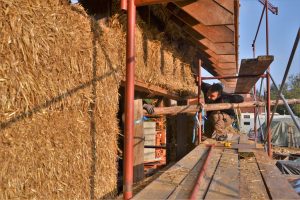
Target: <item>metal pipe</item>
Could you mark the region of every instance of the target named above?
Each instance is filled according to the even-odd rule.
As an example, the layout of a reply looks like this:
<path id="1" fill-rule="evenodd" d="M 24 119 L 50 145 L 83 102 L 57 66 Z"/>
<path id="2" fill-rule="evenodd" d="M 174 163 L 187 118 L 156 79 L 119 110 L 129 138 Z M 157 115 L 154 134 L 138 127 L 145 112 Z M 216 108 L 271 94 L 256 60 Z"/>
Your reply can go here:
<path id="1" fill-rule="evenodd" d="M 229 109 L 246 108 L 261 107 L 265 107 L 266 105 L 267 104 L 263 101 L 248 101 L 250 102 L 234 103 L 216 103 L 212 104 L 194 105 L 175 106 L 165 107 L 156 107 L 155 106 L 153 115 L 174 115 L 180 113 L 193 113 L 197 112 L 202 109 L 204 109 L 207 111 L 224 110 Z M 289 99 L 287 100 L 288 104 L 300 104 L 300 99 Z M 271 105 L 275 105 L 275 101 L 271 101 Z M 281 105 L 284 103 L 281 101 L 279 101 L 279 104 Z M 146 110 L 142 112 L 146 113 Z"/>
<path id="2" fill-rule="evenodd" d="M 198 177 L 191 193 L 189 199 L 192 200 L 196 200 L 197 198 L 198 193 L 200 188 L 201 179 L 203 178 L 205 172 L 208 165 L 208 162 L 210 158 L 212 153 L 212 149 L 214 146 L 215 145 L 210 145 L 207 147 L 209 147 L 207 156 L 201 169 L 198 175 Z"/>
<path id="3" fill-rule="evenodd" d="M 125 96 L 125 133 L 124 148 L 125 146 L 124 153 L 124 171 L 123 194 L 123 198 L 126 200 L 132 198 L 133 173 L 133 149 L 134 141 L 133 143 L 134 129 L 134 85 L 135 63 L 135 37 L 136 15 L 136 7 L 133 0 L 128 0 L 127 38 L 126 64 L 126 73 Z"/>
<path id="4" fill-rule="evenodd" d="M 291 116 L 291 117 L 295 124 L 298 130 L 300 131 L 300 124 L 297 120 L 292 110 L 288 104 L 286 100 L 282 94 L 281 92 L 279 95 L 279 96 L 282 100 L 286 108 Z M 270 75 L 271 79 L 278 93 L 279 89 L 272 76 L 271 77 L 271 73 Z M 276 110 L 273 110 L 273 112 L 272 116 L 274 116 L 273 115 Z M 272 117 L 270 123 L 271 121 L 272 123 L 273 118 Z"/>
<path id="5" fill-rule="evenodd" d="M 261 15 L 257 30 L 252 44 L 253 50 L 253 57 L 255 57 L 255 45 L 259 30 L 260 30 L 261 23 L 264 15 L 265 9 L 265 5 L 264 5 Z"/>
<path id="6" fill-rule="evenodd" d="M 270 127 L 270 115 L 271 111 L 270 100 L 271 102 L 270 93 L 270 78 L 269 74 L 270 70 L 270 66 L 269 65 L 267 72 L 268 72 L 266 81 L 267 87 L 267 123 L 268 148 L 268 153 L 269 157 L 272 157 L 272 152 L 271 139 L 272 137 Z M 266 54 L 268 57 L 269 53 L 269 35 L 268 18 L 268 0 L 265 0 L 265 6 L 266 24 Z"/>
<path id="7" fill-rule="evenodd" d="M 254 130 L 255 138 L 255 142 L 257 142 L 257 110 L 258 110 L 256 106 L 254 109 Z M 253 93 L 254 97 L 254 101 L 256 101 L 256 85 L 255 83 L 253 90 L 255 91 Z"/>
<path id="8" fill-rule="evenodd" d="M 244 78 L 253 78 L 258 77 L 262 78 L 266 77 L 266 74 L 261 74 L 263 75 L 246 75 L 230 76 L 222 76 L 206 77 L 202 77 L 202 80 L 206 80 L 221 79 L 229 79 Z"/>
<path id="9" fill-rule="evenodd" d="M 293 48 L 290 55 L 288 63 L 286 67 L 286 68 L 283 79 L 282 80 L 279 91 L 278 90 L 278 95 L 281 94 L 282 94 L 283 88 L 285 83 L 291 66 L 294 56 L 296 52 L 299 41 L 300 35 L 300 29 L 299 27 L 298 31 L 293 47 Z M 276 112 L 279 99 L 278 97 L 276 100 L 275 106 L 273 108 L 273 112 L 271 118 L 271 122 L 274 116 L 275 111 Z"/>
<path id="10" fill-rule="evenodd" d="M 121 0 L 121 5 L 120 3 L 121 10 L 127 10 L 127 0 Z"/>
<path id="11" fill-rule="evenodd" d="M 269 53 L 269 32 L 268 17 L 268 0 L 265 0 L 266 4 L 265 2 L 265 7 L 266 23 L 266 54 L 268 57 Z"/>
<path id="12" fill-rule="evenodd" d="M 198 105 L 201 105 L 201 82 L 202 84 L 201 69 L 202 63 L 201 59 L 199 59 L 198 74 Z M 201 142 L 202 134 L 202 112 L 199 112 L 198 115 L 199 122 L 198 133 L 198 144 L 202 143 Z"/>

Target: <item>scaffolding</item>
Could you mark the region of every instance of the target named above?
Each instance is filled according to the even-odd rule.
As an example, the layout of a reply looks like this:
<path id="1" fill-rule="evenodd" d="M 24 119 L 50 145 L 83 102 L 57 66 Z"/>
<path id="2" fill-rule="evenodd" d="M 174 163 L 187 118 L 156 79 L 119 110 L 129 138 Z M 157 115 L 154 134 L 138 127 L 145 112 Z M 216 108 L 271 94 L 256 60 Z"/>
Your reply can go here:
<path id="1" fill-rule="evenodd" d="M 134 87 L 135 83 L 134 79 L 135 59 L 135 38 L 136 16 L 136 7 L 140 6 L 170 2 L 169 0 L 121 0 L 121 9 L 127 10 L 127 40 L 126 63 L 125 101 L 125 135 L 124 168 L 124 175 L 123 194 L 124 199 L 128 199 L 132 198 L 133 172 L 133 143 L 134 121 Z M 271 113 L 271 107 L 270 84 L 272 77 L 270 73 L 270 65 L 268 65 L 267 72 L 263 74 L 243 74 L 236 76 L 227 76 L 203 77 L 201 76 L 202 60 L 206 58 L 199 59 L 198 68 L 198 92 L 197 96 L 198 106 L 194 106 L 190 111 L 200 111 L 204 108 L 201 102 L 201 83 L 203 80 L 216 79 L 231 79 L 254 78 L 265 78 L 267 87 L 267 95 L 265 103 L 257 102 L 256 99 L 256 87 L 254 84 L 254 96 L 255 102 L 246 105 L 246 107 L 254 107 L 255 118 L 254 122 L 255 138 L 257 137 L 257 124 L 256 126 L 257 110 L 257 106 L 266 106 L 267 118 L 267 126 L 266 130 L 267 136 L 267 147 L 268 155 L 272 158 L 271 133 L 270 126 L 280 98 L 290 113 L 298 129 L 299 129 L 299 123 L 294 119 L 295 117 L 282 93 L 282 89 L 285 82 L 299 41 L 299 29 L 297 35 L 294 45 L 285 73 L 280 89 L 278 89 L 278 94 L 273 111 L 272 117 L 270 117 Z M 260 19 L 257 31 L 252 45 L 253 51 L 253 57 L 255 57 L 255 44 L 264 14 L 265 14 L 266 26 L 266 56 L 269 56 L 269 33 L 268 14 L 268 10 L 274 13 L 278 13 L 278 9 L 270 4 L 267 0 L 263 2 L 264 7 Z M 199 184 L 205 168 L 200 171 L 199 177 L 193 191 L 196 191 Z M 198 131 L 198 143 L 201 144 L 202 129 L 200 124 Z M 184 108 L 179 108 L 177 113 L 183 110 L 187 111 L 186 107 Z M 200 113 L 198 117 L 201 125 L 202 117 Z M 193 200 L 196 194 L 193 192 L 190 198 Z M 241 105 L 226 105 L 232 107 L 232 106 L 241 107 Z M 235 36 L 235 40 L 237 40 L 237 33 Z M 159 108 L 154 111 L 158 113 Z M 239 1 L 235 1 L 236 4 Z M 261 89 L 263 84 L 261 83 Z"/>

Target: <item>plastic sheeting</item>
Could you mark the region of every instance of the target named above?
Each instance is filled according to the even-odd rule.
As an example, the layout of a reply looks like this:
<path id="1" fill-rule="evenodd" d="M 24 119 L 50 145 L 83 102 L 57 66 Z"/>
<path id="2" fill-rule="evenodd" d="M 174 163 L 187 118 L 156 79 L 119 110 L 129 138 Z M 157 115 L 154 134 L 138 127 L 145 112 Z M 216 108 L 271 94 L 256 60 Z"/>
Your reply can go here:
<path id="1" fill-rule="evenodd" d="M 292 161 L 278 161 L 277 160 L 276 165 L 283 174 L 296 175 L 300 175 L 300 162 L 299 162 L 300 160 L 296 160 Z"/>
<path id="2" fill-rule="evenodd" d="M 271 124 L 272 138 L 272 144 L 277 146 L 288 147 L 300 147 L 300 133 L 298 129 L 296 127 L 293 121 L 290 117 L 285 116 L 285 117 L 278 118 L 274 119 L 273 120 Z M 261 130 L 265 131 L 266 129 L 266 123 L 263 123 L 262 126 L 263 127 L 258 130 L 260 140 L 263 141 L 263 138 L 266 138 L 261 134 Z M 300 122 L 300 118 L 296 119 Z"/>

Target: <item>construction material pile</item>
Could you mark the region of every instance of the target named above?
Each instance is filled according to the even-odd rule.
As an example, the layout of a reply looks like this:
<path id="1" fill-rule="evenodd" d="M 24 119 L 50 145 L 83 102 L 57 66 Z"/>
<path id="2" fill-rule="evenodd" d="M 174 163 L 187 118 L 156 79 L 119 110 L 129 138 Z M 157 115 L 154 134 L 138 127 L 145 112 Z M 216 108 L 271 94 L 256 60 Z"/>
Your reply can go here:
<path id="1" fill-rule="evenodd" d="M 0 199 L 15 198 L 64 199 L 107 198 L 116 194 L 116 180 L 117 168 L 116 164 L 118 128 L 118 120 L 116 116 L 119 101 L 118 90 L 124 74 L 125 58 L 125 35 L 124 28 L 120 25 L 118 17 L 112 18 L 109 26 L 102 25 L 89 17 L 79 5 L 71 6 L 58 0 L 0 0 L 0 164 Z M 193 92 L 194 83 L 189 64 L 182 62 L 178 52 L 174 52 L 174 48 L 162 43 L 162 38 L 156 39 L 153 34 L 148 37 L 144 36 L 143 28 L 139 28 L 137 32 L 137 63 L 136 78 L 172 90 Z"/>

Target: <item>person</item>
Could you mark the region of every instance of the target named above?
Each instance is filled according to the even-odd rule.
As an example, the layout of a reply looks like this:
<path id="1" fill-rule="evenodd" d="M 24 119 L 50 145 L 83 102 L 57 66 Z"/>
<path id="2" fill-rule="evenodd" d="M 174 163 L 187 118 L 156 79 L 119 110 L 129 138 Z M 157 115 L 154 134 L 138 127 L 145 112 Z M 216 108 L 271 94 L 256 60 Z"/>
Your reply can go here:
<path id="1" fill-rule="evenodd" d="M 227 139 L 229 133 L 235 134 L 233 130 L 232 124 L 235 119 L 235 113 L 233 109 L 226 109 L 228 110 L 207 111 L 206 115 L 207 121 L 205 121 L 205 129 L 204 136 L 206 137 L 213 138 L 219 141 L 223 141 Z M 240 95 L 235 95 L 227 93 L 223 91 L 223 86 L 219 83 L 215 83 L 211 85 L 202 81 L 201 88 L 202 92 L 203 91 L 205 103 L 207 104 L 220 103 L 242 103 L 245 99 Z"/>

